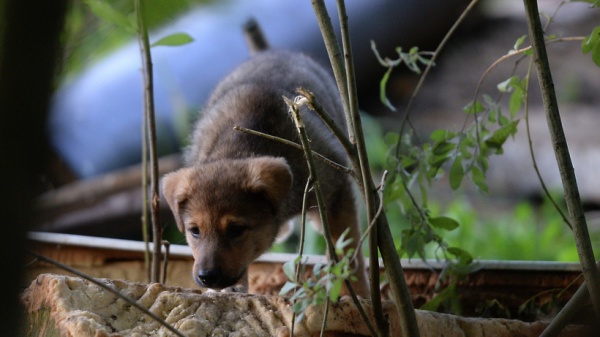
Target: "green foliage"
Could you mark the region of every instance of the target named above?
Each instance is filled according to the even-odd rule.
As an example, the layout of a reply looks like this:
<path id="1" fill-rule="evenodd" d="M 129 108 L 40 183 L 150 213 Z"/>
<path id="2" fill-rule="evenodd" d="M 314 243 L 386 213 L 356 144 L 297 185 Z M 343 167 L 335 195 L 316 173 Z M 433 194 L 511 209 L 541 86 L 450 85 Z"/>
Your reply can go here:
<path id="1" fill-rule="evenodd" d="M 398 55 L 397 59 L 382 58 L 377 50 L 375 42 L 371 40 L 371 47 L 378 61 L 382 66 L 387 68 L 387 70 L 380 82 L 380 99 L 382 103 L 392 111 L 396 111 L 396 110 L 387 97 L 386 92 L 386 86 L 392 71 L 396 67 L 403 64 L 415 73 L 420 74 L 421 72 L 420 65 L 428 65 L 432 62 L 425 56 L 431 56 L 434 54 L 430 52 L 423 52 L 419 51 L 418 47 L 413 47 L 407 52 L 403 52 L 401 47 L 397 47 L 396 51 Z"/>
<path id="2" fill-rule="evenodd" d="M 89 6 L 91 11 L 98 17 L 112 24 L 133 34 L 134 34 L 138 31 L 137 24 L 135 17 L 131 13 L 128 15 L 123 14 L 106 1 L 98 0 L 86 0 L 85 3 Z"/>
<path id="3" fill-rule="evenodd" d="M 65 61 L 62 71 L 63 75 L 68 75 L 78 72 L 93 61 L 134 38 L 137 28 L 137 23 L 133 13 L 133 0 L 86 0 L 72 2 L 67 15 L 65 32 L 63 38 L 63 42 L 65 46 Z M 172 19 L 177 15 L 186 11 L 195 5 L 208 2 L 208 0 L 180 0 L 176 1 L 164 0 L 144 0 L 144 14 L 147 26 L 151 29 L 158 27 Z"/>
<path id="4" fill-rule="evenodd" d="M 586 37 L 582 43 L 582 52 L 585 54 L 591 52 L 592 59 L 597 66 L 600 67 L 600 26 L 596 26 L 590 35 Z"/>
<path id="5" fill-rule="evenodd" d="M 600 5 L 600 0 L 573 0 L 571 1 L 580 2 L 585 2 L 590 3 L 590 6 L 593 7 L 599 7 Z"/>
<path id="6" fill-rule="evenodd" d="M 455 230 L 447 233 L 444 238 L 450 245 L 460 247 L 470 252 L 474 252 L 477 259 L 488 260 L 506 260 L 557 261 L 570 262 L 579 261 L 573 235 L 551 203 L 546 200 L 540 208 L 526 201 L 519 202 L 511 211 L 500 211 L 493 213 L 478 211 L 471 202 L 462 197 L 458 197 L 442 210 L 439 205 L 431 205 L 433 209 L 460 222 L 461 226 Z M 597 252 L 600 233 L 592 231 L 591 235 Z M 429 249 L 426 253 L 426 257 L 432 258 L 435 253 L 435 249 Z"/>
<path id="7" fill-rule="evenodd" d="M 151 45 L 152 47 L 159 46 L 179 46 L 184 45 L 190 43 L 194 41 L 194 39 L 186 33 L 174 33 L 172 34 L 162 38 L 155 42 Z"/>
<path id="8" fill-rule="evenodd" d="M 315 264 L 312 269 L 312 276 L 305 279 L 301 279 L 296 275 L 302 275 L 306 274 L 306 264 L 302 260 L 302 256 L 299 256 L 295 259 L 284 264 L 283 270 L 289 281 L 284 285 L 280 291 L 280 295 L 283 296 L 293 293 L 290 298 L 294 303 L 292 309 L 296 316 L 296 320 L 299 321 L 303 318 L 305 310 L 310 306 L 315 306 L 322 305 L 328 300 L 334 303 L 339 299 L 343 284 L 347 280 L 355 281 L 354 272 L 351 267 L 354 249 L 346 249 L 353 239 L 345 239 L 350 229 L 347 229 L 338 240 L 335 245 L 335 249 L 336 253 L 340 258 L 338 262 L 330 261 L 326 264 Z"/>

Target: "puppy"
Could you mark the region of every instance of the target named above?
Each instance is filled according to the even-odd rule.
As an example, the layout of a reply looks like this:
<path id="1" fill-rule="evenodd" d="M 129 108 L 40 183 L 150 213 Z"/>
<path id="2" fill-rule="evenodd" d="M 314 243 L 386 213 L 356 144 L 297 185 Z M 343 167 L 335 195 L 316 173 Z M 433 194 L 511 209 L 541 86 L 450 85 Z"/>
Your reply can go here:
<path id="1" fill-rule="evenodd" d="M 263 51 L 239 66 L 216 87 L 196 125 L 191 145 L 185 156 L 185 167 L 163 177 L 163 193 L 174 215 L 179 229 L 184 233 L 194 256 L 193 277 L 198 286 L 217 290 L 246 292 L 248 266 L 272 245 L 284 223 L 301 212 L 303 195 L 309 174 L 303 151 L 291 147 L 272 140 L 234 130 L 236 125 L 300 143 L 298 135 L 282 96 L 293 98 L 298 87 L 310 89 L 340 127 L 345 125 L 338 91 L 330 75 L 310 58 L 302 54 L 280 51 Z M 317 160 L 316 164 L 333 238 L 337 240 L 346 228 L 350 228 L 350 236 L 357 245 L 360 235 L 351 180 L 348 176 Z M 345 154 L 325 124 L 315 114 L 302 107 L 301 111 L 313 150 L 339 163 L 347 163 Z M 368 289 L 362 257 L 361 253 L 356 265 L 358 280 L 352 285 L 360 296 L 367 297 Z M 309 194 L 309 215 L 319 230 L 320 224 L 314 193 Z"/>

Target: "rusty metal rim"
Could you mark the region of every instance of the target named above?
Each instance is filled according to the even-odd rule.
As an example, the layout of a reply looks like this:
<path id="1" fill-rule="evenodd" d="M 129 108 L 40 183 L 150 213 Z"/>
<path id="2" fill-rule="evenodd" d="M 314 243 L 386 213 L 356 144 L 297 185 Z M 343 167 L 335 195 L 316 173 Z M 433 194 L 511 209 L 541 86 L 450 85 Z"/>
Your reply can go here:
<path id="1" fill-rule="evenodd" d="M 111 250 L 118 250 L 132 252 L 142 252 L 146 249 L 144 242 L 128 240 L 55 233 L 37 232 L 29 232 L 28 237 L 29 241 L 34 242 Z M 555 271 L 576 272 L 581 270 L 580 264 L 576 262 L 532 261 L 524 261 L 478 260 L 476 263 L 480 265 L 482 270 L 507 270 L 522 271 L 526 270 L 535 271 Z M 423 261 L 419 259 L 401 259 L 402 266 L 406 269 L 429 269 L 438 270 L 444 268 L 445 263 L 440 261 L 432 260 Z M 271 263 L 283 263 L 295 259 L 297 255 L 289 253 L 266 253 L 259 258 L 256 262 Z M 192 257 L 190 248 L 186 245 L 177 245 L 174 244 L 170 245 L 170 256 Z M 323 263 L 326 262 L 326 257 L 322 255 L 305 255 L 307 264 Z M 381 261 L 379 265 L 384 265 Z"/>

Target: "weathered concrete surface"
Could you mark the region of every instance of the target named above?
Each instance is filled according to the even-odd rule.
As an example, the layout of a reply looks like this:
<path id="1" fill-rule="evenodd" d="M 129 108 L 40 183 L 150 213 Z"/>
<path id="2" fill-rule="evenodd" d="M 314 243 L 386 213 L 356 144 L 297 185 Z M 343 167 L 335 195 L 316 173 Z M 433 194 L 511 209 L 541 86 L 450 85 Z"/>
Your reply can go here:
<path id="1" fill-rule="evenodd" d="M 112 286 L 136 301 L 188 336 L 289 336 L 292 319 L 291 302 L 281 297 L 240 294 L 206 293 L 180 288 L 170 288 L 155 284 L 147 285 L 114 280 L 102 279 L 104 283 Z M 26 328 L 27 335 L 34 335 L 31 331 L 57 331 L 60 336 L 96 337 L 113 336 L 172 336 L 167 329 L 129 304 L 88 281 L 78 278 L 60 275 L 44 274 L 39 276 L 23 294 L 22 298 L 30 323 Z M 538 336 L 547 324 L 541 322 L 527 323 L 515 320 L 467 318 L 424 311 L 416 311 L 422 336 L 524 336 Z M 330 307 L 326 328 L 327 336 L 367 336 L 368 332 L 352 302 L 345 299 Z M 296 324 L 294 336 L 315 336 L 319 334 L 324 312 L 323 306 L 306 309 L 304 319 Z M 392 336 L 400 336 L 399 323 L 393 303 L 385 302 L 385 310 L 390 319 Z M 581 326 L 570 326 L 560 336 L 581 336 L 592 335 Z M 366 311 L 370 311 L 369 301 L 363 301 Z"/>

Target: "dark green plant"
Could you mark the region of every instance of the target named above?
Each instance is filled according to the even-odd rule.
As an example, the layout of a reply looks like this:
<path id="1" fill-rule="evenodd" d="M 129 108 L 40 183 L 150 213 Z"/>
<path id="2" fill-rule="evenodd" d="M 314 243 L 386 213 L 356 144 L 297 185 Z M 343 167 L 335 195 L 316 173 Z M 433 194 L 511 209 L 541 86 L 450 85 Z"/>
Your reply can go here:
<path id="1" fill-rule="evenodd" d="M 285 296 L 292 293 L 291 299 L 294 303 L 292 309 L 296 316 L 296 321 L 300 321 L 304 316 L 304 310 L 310 306 L 319 306 L 324 304 L 328 299 L 331 303 L 335 303 L 339 298 L 343 283 L 347 280 L 352 281 L 356 279 L 353 273 L 351 261 L 354 253 L 354 249 L 346 249 L 348 245 L 353 241 L 345 238 L 350 230 L 346 230 L 340 237 L 335 244 L 335 252 L 340 258 L 337 263 L 332 260 L 325 264 L 318 263 L 313 266 L 311 276 L 307 278 L 299 278 L 299 275 L 306 275 L 306 261 L 300 256 L 293 260 L 286 262 L 283 266 L 283 270 L 289 281 L 287 281 L 280 291 L 280 296 Z"/>

